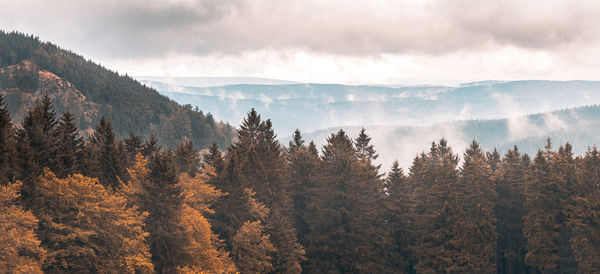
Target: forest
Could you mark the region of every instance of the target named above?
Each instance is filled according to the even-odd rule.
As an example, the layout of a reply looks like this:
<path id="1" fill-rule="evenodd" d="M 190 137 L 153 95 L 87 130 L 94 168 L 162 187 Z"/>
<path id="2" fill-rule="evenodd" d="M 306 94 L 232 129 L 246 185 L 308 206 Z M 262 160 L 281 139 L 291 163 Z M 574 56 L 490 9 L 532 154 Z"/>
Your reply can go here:
<path id="1" fill-rule="evenodd" d="M 173 147 L 160 146 L 155 136 L 144 138 L 135 134 L 119 139 L 112 128 L 113 120 L 101 118 L 90 137 L 83 138 L 69 111 L 58 116 L 49 97 L 45 96 L 27 111 L 20 124 L 15 124 L 0 96 L 0 273 L 106 272 L 129 273 L 527 273 L 599 273 L 600 268 L 600 154 L 596 147 L 590 147 L 584 155 L 575 156 L 569 142 L 555 149 L 550 139 L 535 155 L 521 154 L 517 147 L 504 152 L 484 152 L 475 140 L 463 153 L 453 151 L 445 139 L 432 143 L 430 150 L 417 154 L 406 172 L 395 162 L 390 171 L 382 171 L 377 162 L 378 154 L 365 129 L 353 139 L 342 130 L 331 134 L 323 147 L 304 141 L 299 131 L 293 132 L 293 139 L 286 147 L 278 142 L 271 121 L 251 110 L 237 130 L 237 137 L 223 152 L 215 142 L 206 153 L 200 154 L 189 139 Z"/>
<path id="2" fill-rule="evenodd" d="M 229 125 L 215 121 L 211 113 L 204 113 L 200 110 L 189 105 L 180 105 L 161 95 L 155 90 L 141 84 L 128 75 L 121 75 L 89 60 L 71 51 L 65 50 L 49 42 L 41 42 L 38 37 L 17 32 L 5 32 L 0 29 L 0 94 L 4 95 L 6 104 L 12 113 L 20 107 L 34 104 L 34 100 L 43 97 L 34 95 L 48 93 L 54 100 L 54 106 L 60 114 L 67 110 L 71 112 L 73 120 L 85 136 L 99 123 L 102 116 L 110 120 L 116 137 L 126 138 L 131 130 L 146 137 L 154 134 L 160 144 L 173 146 L 186 140 L 192 141 L 199 147 L 208 147 L 214 140 L 223 149 L 234 136 L 234 129 Z M 57 98 L 61 87 L 47 87 L 41 80 L 40 74 L 52 74 L 67 85 L 80 96 Z M 13 117 L 20 121 L 20 117 Z"/>

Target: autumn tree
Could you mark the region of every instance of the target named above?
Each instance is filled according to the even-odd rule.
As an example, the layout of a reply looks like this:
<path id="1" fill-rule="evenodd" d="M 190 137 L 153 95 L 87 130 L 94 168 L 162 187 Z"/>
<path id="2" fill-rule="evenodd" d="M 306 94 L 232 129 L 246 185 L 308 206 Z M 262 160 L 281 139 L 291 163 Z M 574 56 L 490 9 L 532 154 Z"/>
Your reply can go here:
<path id="1" fill-rule="evenodd" d="M 21 182 L 0 186 L 0 272 L 5 273 L 43 273 L 42 268 L 46 255 L 46 250 L 40 246 L 40 242 L 34 231 L 37 227 L 38 221 L 33 214 L 28 211 L 23 210 L 18 203 L 19 191 L 21 187 Z"/>
<path id="2" fill-rule="evenodd" d="M 145 214 L 141 214 L 135 207 L 128 206 L 126 198 L 109 192 L 95 179 L 76 174 L 63 179 L 57 178 L 49 169 L 45 169 L 38 181 L 38 186 L 35 198 L 38 202 L 32 210 L 40 220 L 39 235 L 43 245 L 48 251 L 48 256 L 44 264 L 44 271 L 51 272 L 107 272 L 114 271 L 126 273 L 147 273 L 153 271 L 150 255 L 145 239 L 149 235 L 143 231 Z"/>

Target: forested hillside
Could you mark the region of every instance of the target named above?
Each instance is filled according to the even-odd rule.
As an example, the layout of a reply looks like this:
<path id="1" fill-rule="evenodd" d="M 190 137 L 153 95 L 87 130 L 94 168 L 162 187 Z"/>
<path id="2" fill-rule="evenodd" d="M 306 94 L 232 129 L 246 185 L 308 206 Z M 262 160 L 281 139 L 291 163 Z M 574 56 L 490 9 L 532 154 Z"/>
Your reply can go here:
<path id="1" fill-rule="evenodd" d="M 0 30 L 0 94 L 4 95 L 9 110 L 17 122 L 21 120 L 27 108 L 33 106 L 46 92 L 52 100 L 58 113 L 69 111 L 81 130 L 88 132 L 104 117 L 112 122 L 117 137 L 125 137 L 131 132 L 138 135 L 146 136 L 155 135 L 159 143 L 172 146 L 187 139 L 194 142 L 199 148 L 208 147 L 213 140 L 223 147 L 230 143 L 234 130 L 228 125 L 217 122 L 212 116 L 190 106 L 181 106 L 150 88 L 144 86 L 127 75 L 119 75 L 72 52 L 60 48 L 50 43 L 41 42 L 38 38 L 17 33 L 7 33 Z"/>
<path id="2" fill-rule="evenodd" d="M 432 143 L 429 150 L 416 155 L 410 168 L 405 171 L 395 162 L 388 172 L 374 163 L 379 156 L 370 136 L 362 129 L 354 139 L 341 130 L 330 135 L 320 149 L 312 142 L 306 143 L 298 130 L 286 147 L 276 140 L 272 123 L 251 109 L 237 131 L 237 139 L 223 153 L 215 143 L 201 156 L 189 140 L 172 148 L 159 146 L 156 139 L 136 136 L 118 139 L 110 121 L 102 118 L 87 138 L 83 139 L 69 111 L 57 117 L 49 96 L 44 97 L 28 110 L 20 124 L 14 124 L 0 96 L 0 272 L 46 273 L 66 272 L 181 273 L 566 273 L 600 273 L 600 154 L 594 146 L 583 155 L 575 155 L 569 143 L 556 147 L 548 138 L 535 155 L 522 154 L 516 146 L 504 152 L 485 152 L 475 140 L 462 152 L 454 151 L 445 139 Z"/>

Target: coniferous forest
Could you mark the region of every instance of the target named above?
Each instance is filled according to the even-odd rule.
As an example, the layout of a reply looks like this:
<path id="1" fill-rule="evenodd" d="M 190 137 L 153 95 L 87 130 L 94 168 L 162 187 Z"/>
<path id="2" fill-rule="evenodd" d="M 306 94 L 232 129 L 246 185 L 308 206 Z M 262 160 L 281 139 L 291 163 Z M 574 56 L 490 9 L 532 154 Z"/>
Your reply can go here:
<path id="1" fill-rule="evenodd" d="M 332 133 L 323 148 L 303 139 L 299 131 L 294 132 L 292 141 L 286 146 L 278 142 L 271 121 L 251 110 L 237 130 L 237 136 L 224 152 L 215 142 L 206 153 L 200 154 L 189 139 L 173 147 L 161 146 L 155 137 L 144 138 L 133 134 L 119 140 L 109 119 L 101 118 L 92 133 L 83 137 L 69 111 L 57 116 L 51 98 L 45 96 L 28 109 L 21 122 L 16 125 L 0 96 L 0 273 L 82 272 L 107 273 L 512 273 L 599 273 L 600 269 L 600 156 L 597 147 L 590 147 L 585 155 L 575 156 L 571 144 L 553 144 L 550 138 L 535 155 L 522 154 L 517 147 L 506 151 L 483 151 L 475 139 L 465 151 L 454 151 L 445 139 L 432 143 L 430 149 L 415 156 L 411 166 L 404 171 L 396 161 L 390 170 L 382 170 L 377 163 L 378 153 L 365 129 L 357 136 L 349 136 L 342 130 Z"/>

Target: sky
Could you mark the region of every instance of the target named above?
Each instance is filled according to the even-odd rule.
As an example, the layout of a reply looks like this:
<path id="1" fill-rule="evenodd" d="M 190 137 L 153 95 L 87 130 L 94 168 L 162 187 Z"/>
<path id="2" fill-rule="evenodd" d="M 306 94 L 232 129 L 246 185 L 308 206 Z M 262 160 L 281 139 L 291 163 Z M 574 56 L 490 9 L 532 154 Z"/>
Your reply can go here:
<path id="1" fill-rule="evenodd" d="M 9 31 L 14 30 L 34 35 L 80 54 L 113 70 L 131 75 L 184 77 L 195 76 L 250 76 L 306 82 L 357 84 L 453 84 L 484 80 L 511 80 L 534 79 L 563 80 L 597 80 L 600 73 L 600 1 L 563 1 L 543 0 L 521 1 L 484 1 L 474 0 L 452 1 L 397 1 L 309 0 L 305 1 L 271 0 L 174 0 L 168 1 L 70 0 L 0 0 L 0 30 Z"/>

